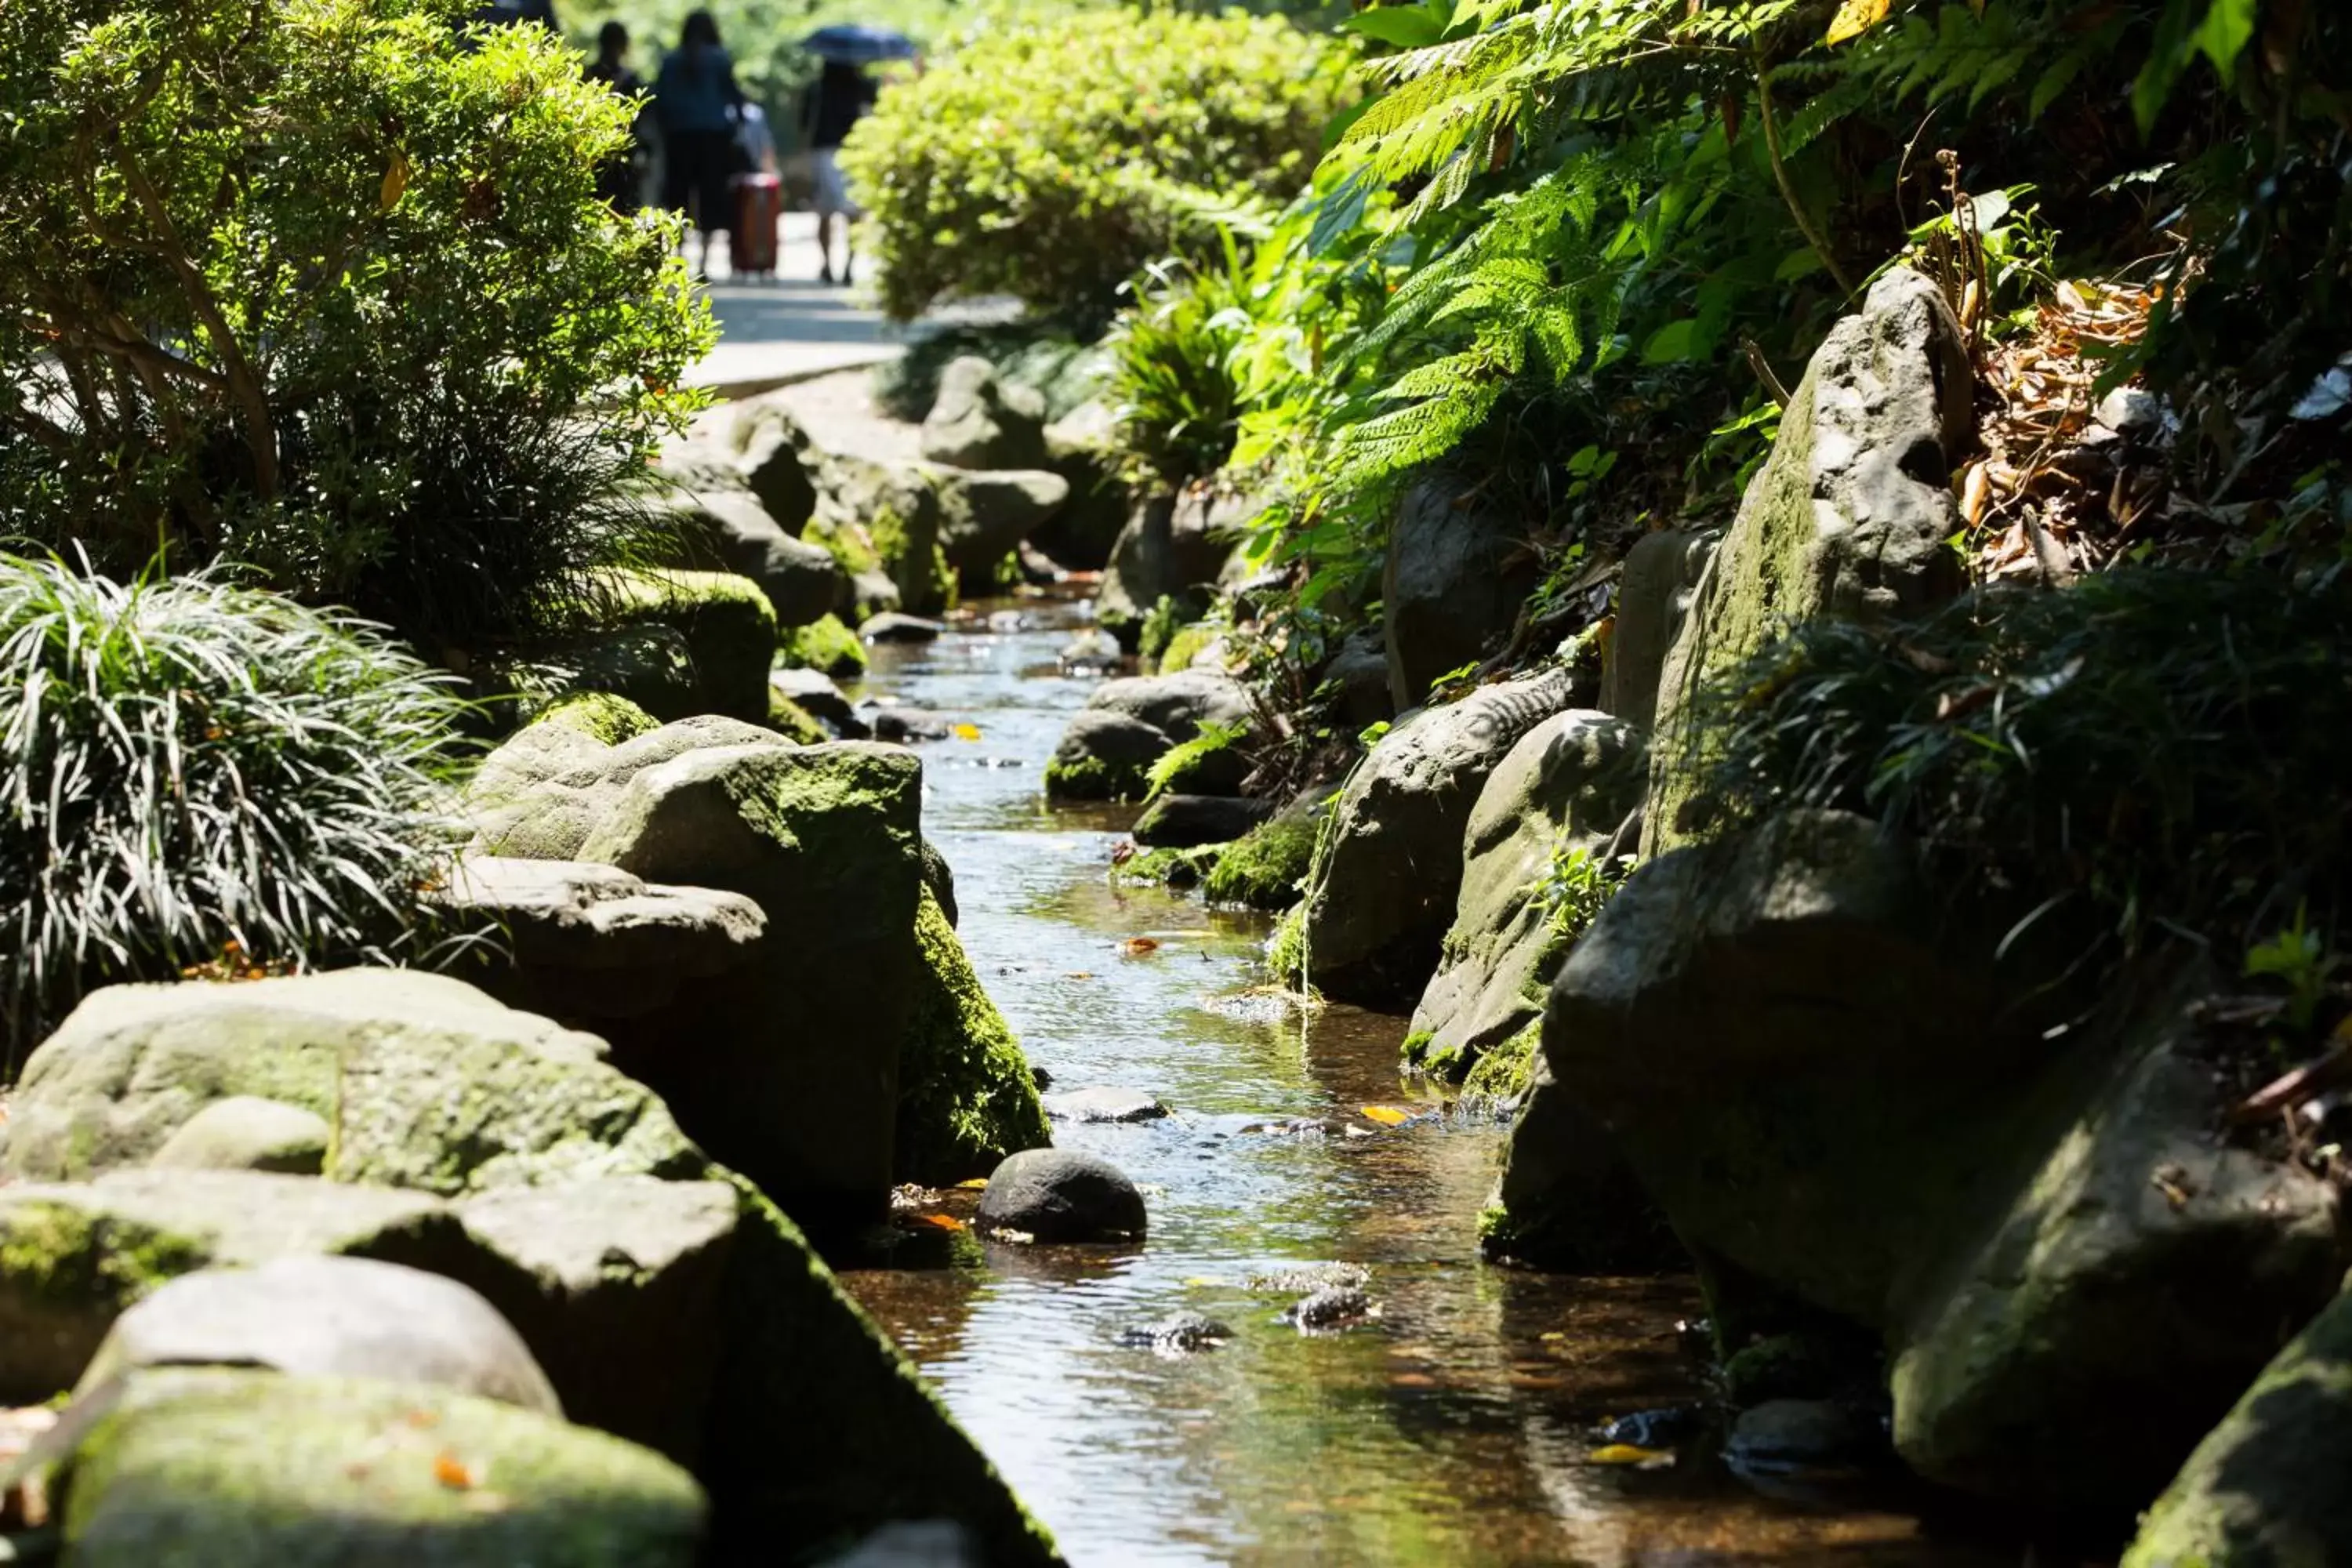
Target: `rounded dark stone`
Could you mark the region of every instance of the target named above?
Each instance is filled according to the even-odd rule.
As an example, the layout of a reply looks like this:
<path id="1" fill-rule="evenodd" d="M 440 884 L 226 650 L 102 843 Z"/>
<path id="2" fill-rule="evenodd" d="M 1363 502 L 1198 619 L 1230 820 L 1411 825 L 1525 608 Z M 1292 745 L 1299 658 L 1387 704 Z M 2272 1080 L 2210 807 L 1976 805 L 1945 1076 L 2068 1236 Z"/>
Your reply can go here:
<path id="1" fill-rule="evenodd" d="M 1146 1212 L 1141 1194 L 1125 1174 L 1104 1159 L 1073 1151 L 1045 1149 L 1018 1152 L 1000 1163 L 990 1178 L 974 1221 L 981 1231 L 1019 1231 L 1045 1243 L 1091 1242 L 1139 1237 L 1146 1231 Z"/>

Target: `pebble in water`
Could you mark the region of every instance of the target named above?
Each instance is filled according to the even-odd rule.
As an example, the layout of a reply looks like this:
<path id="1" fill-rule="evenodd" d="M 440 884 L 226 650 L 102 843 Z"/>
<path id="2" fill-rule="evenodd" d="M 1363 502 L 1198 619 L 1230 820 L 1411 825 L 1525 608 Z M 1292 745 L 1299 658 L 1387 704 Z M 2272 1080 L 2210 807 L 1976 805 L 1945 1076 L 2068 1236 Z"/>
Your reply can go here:
<path id="1" fill-rule="evenodd" d="M 1331 1328 L 1368 1317 L 1374 1311 L 1373 1304 L 1364 1289 L 1352 1286 L 1327 1286 L 1300 1300 L 1282 1314 L 1283 1321 L 1292 1322 L 1302 1331 Z"/>
<path id="2" fill-rule="evenodd" d="M 1162 1355 L 1181 1355 L 1213 1348 L 1233 1335 L 1228 1326 L 1196 1312 L 1182 1312 L 1151 1326 L 1126 1330 L 1120 1336 L 1121 1344 L 1150 1349 Z"/>

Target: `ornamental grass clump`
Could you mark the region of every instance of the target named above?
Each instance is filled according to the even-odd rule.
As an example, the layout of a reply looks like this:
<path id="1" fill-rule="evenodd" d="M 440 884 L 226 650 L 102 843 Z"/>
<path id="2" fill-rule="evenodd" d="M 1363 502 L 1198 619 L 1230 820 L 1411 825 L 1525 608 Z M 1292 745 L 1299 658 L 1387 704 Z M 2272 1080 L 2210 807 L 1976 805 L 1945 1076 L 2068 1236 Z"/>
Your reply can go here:
<path id="1" fill-rule="evenodd" d="M 176 979 L 191 970 L 236 976 L 357 963 L 428 962 L 457 950 L 465 934 L 428 918 L 423 907 L 447 831 L 442 804 L 459 758 L 456 727 L 463 705 L 445 676 L 429 669 L 368 624 L 208 574 L 120 584 L 58 562 L 0 555 L 0 1051 L 13 1066 L 89 989 L 115 981 Z"/>

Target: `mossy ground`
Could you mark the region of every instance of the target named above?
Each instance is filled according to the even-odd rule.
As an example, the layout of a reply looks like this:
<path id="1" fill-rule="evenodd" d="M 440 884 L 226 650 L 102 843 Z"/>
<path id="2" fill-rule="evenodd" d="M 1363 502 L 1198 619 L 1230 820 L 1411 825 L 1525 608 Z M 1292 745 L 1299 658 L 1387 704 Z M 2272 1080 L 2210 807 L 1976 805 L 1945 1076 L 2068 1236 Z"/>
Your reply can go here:
<path id="1" fill-rule="evenodd" d="M 780 640 L 779 661 L 787 667 L 813 668 L 837 679 L 859 677 L 867 668 L 867 653 L 855 633 L 835 615 L 828 614 L 814 623 L 788 629 Z"/>
<path id="2" fill-rule="evenodd" d="M 915 922 L 921 960 L 908 1026 L 900 1052 L 896 1166 L 899 1179 L 941 1185 L 987 1173 L 1012 1152 L 1049 1145 L 1050 1132 L 1029 1068 L 1017 1042 L 983 989 L 936 897 L 925 887 Z"/>
<path id="3" fill-rule="evenodd" d="M 583 690 L 562 696 L 541 710 L 530 721 L 534 725 L 548 725 L 574 731 L 607 745 L 616 745 L 658 728 L 660 722 L 638 704 L 626 698 L 605 692 Z"/>
<path id="4" fill-rule="evenodd" d="M 1202 882 L 1203 896 L 1212 904 L 1237 904 L 1268 911 L 1283 910 L 1296 902 L 1314 856 L 1318 829 L 1305 816 L 1287 815 L 1265 822 L 1226 847 Z"/>

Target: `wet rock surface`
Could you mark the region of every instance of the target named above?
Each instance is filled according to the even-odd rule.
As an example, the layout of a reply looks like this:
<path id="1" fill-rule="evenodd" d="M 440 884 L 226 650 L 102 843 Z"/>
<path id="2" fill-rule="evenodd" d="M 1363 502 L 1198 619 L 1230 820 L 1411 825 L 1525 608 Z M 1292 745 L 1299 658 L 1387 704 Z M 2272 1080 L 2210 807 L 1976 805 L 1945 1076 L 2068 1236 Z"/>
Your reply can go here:
<path id="1" fill-rule="evenodd" d="M 1166 1354 L 1185 1354 L 1211 1349 L 1233 1336 L 1230 1327 L 1197 1312 L 1182 1312 L 1148 1326 L 1123 1331 L 1120 1342 L 1135 1348 L 1146 1348 Z"/>
<path id="2" fill-rule="evenodd" d="M 983 1232 L 1018 1232 L 1039 1243 L 1082 1243 L 1140 1238 L 1148 1226 L 1144 1201 L 1132 1181 L 1107 1160 L 1073 1151 L 1045 1149 L 1018 1152 L 1003 1162 L 990 1177 L 973 1223 Z"/>
<path id="3" fill-rule="evenodd" d="M 1086 1087 L 1047 1094 L 1043 1101 L 1047 1115 L 1055 1120 L 1083 1122 L 1136 1122 L 1167 1117 L 1168 1110 L 1156 1097 L 1140 1090 L 1113 1087 Z"/>
<path id="4" fill-rule="evenodd" d="M 1360 1286 L 1346 1284 L 1326 1284 L 1284 1310 L 1280 1319 L 1304 1331 L 1334 1329 L 1360 1321 L 1375 1312 L 1372 1298 Z"/>

